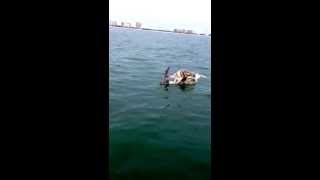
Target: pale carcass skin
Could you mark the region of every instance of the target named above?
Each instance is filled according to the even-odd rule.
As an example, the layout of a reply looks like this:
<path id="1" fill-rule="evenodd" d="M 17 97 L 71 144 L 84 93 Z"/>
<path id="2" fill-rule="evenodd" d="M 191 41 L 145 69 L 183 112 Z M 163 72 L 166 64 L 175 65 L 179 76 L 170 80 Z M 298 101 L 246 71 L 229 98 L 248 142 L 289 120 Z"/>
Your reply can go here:
<path id="1" fill-rule="evenodd" d="M 195 73 L 190 71 L 187 72 L 189 72 L 193 75 L 187 77 L 187 78 L 183 83 L 183 84 L 190 85 L 195 85 L 197 83 L 201 76 L 199 73 Z M 169 81 L 170 86 L 171 85 L 175 85 L 179 84 L 179 83 L 182 79 L 183 78 L 179 75 L 181 71 L 188 71 L 186 70 L 178 70 L 177 72 L 171 75 L 170 74 L 168 79 Z"/>

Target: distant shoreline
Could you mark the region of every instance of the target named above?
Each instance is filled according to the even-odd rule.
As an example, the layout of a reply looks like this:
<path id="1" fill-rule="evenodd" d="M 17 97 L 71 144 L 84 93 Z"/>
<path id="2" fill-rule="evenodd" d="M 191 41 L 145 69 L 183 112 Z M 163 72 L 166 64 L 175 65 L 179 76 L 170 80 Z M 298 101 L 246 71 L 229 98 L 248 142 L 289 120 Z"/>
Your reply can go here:
<path id="1" fill-rule="evenodd" d="M 128 27 L 117 25 L 110 25 L 108 26 L 122 28 L 133 29 L 137 29 L 150 31 L 154 31 L 167 32 L 181 34 L 199 35 L 204 36 L 211 36 L 211 34 L 207 34 L 199 33 L 201 34 L 196 33 L 180 32 L 178 32 L 167 30 L 154 29 L 150 28 L 142 28 L 132 27 Z"/>

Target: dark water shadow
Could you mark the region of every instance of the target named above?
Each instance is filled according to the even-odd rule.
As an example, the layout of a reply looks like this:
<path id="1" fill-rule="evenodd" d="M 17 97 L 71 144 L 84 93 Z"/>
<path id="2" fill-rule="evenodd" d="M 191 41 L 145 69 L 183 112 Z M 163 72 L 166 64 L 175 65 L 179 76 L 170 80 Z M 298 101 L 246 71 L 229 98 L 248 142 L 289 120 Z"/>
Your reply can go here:
<path id="1" fill-rule="evenodd" d="M 195 85 L 173 85 L 169 86 L 168 84 L 164 85 L 161 85 L 161 89 L 162 87 L 165 91 L 169 91 L 170 88 L 177 88 L 181 90 L 183 92 L 189 92 L 193 90 Z"/>
<path id="2" fill-rule="evenodd" d="M 182 84 L 184 85 L 178 85 L 179 89 L 184 92 L 188 92 L 193 90 L 194 89 L 194 85 L 186 85 Z"/>

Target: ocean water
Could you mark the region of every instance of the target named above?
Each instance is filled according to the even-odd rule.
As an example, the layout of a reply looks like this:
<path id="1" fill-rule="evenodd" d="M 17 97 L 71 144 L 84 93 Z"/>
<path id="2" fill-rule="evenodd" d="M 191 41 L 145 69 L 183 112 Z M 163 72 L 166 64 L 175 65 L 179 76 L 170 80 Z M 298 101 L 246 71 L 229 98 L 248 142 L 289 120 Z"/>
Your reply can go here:
<path id="1" fill-rule="evenodd" d="M 210 156 L 211 152 L 210 145 L 211 103 L 210 82 L 210 37 L 206 36 L 192 35 L 121 28 L 109 27 L 110 42 L 109 59 L 109 137 L 110 180 L 126 179 L 149 180 L 192 179 L 196 180 L 209 179 L 210 175 Z M 188 69 L 206 75 L 209 79 L 201 79 L 196 86 L 184 88 L 176 86 L 162 87 L 159 83 L 164 71 L 169 65 L 171 73 L 181 68 Z"/>

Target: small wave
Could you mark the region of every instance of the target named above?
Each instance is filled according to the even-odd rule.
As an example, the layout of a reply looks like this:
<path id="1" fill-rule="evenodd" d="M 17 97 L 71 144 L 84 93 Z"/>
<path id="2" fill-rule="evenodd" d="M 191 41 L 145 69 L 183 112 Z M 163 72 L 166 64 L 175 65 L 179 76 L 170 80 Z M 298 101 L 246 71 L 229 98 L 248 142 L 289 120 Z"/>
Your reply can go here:
<path id="1" fill-rule="evenodd" d="M 149 59 L 143 58 L 139 57 L 141 58 L 137 57 L 125 57 L 125 59 L 139 61 L 145 61 Z"/>

